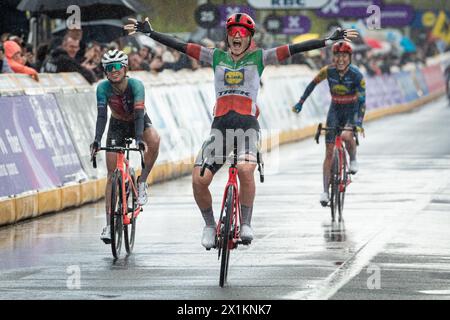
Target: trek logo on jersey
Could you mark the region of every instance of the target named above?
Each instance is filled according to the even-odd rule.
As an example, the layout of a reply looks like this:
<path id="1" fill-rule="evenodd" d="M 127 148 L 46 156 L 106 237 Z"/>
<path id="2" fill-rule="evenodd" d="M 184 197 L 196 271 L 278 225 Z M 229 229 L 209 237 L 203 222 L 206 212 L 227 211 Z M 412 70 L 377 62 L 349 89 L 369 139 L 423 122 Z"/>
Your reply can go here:
<path id="1" fill-rule="evenodd" d="M 238 85 L 243 85 L 245 77 L 244 76 L 244 69 L 236 70 L 235 71 L 233 70 L 225 69 L 224 77 L 224 81 L 225 85 L 229 85 L 233 86 Z"/>

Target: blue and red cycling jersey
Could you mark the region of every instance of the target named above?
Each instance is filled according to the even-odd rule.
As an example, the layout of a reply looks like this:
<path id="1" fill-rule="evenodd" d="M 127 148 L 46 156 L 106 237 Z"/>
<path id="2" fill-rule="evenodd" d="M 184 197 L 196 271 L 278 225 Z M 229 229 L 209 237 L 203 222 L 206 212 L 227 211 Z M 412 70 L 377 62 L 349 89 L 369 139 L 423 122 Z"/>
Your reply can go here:
<path id="1" fill-rule="evenodd" d="M 341 76 L 334 65 L 329 65 L 322 68 L 313 80 L 307 87 L 303 95 L 300 100 L 302 104 L 313 91 L 317 84 L 326 79 L 328 80 L 328 82 L 332 99 L 332 107 L 338 111 L 340 110 L 344 111 L 352 108 L 355 112 L 355 124 L 361 126 L 363 121 L 366 107 L 365 106 L 365 80 L 363 74 L 358 69 L 358 68 L 350 64 L 345 74 Z"/>

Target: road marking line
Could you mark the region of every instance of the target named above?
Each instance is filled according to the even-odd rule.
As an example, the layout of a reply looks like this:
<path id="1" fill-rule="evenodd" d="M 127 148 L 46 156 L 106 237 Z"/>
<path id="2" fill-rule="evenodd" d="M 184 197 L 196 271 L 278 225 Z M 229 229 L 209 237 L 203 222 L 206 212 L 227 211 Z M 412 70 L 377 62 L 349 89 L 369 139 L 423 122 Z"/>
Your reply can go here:
<path id="1" fill-rule="evenodd" d="M 419 209 L 414 211 L 410 211 L 401 204 L 397 205 L 399 213 L 395 218 L 395 223 L 391 223 L 388 227 L 384 227 L 380 229 L 356 251 L 354 255 L 349 258 L 325 279 L 309 291 L 298 291 L 287 295 L 282 299 L 309 300 L 324 300 L 329 299 L 333 296 L 345 285 L 352 279 L 361 272 L 361 271 L 384 247 L 400 227 L 405 227 L 399 224 L 403 221 L 407 224 L 412 222 L 412 217 L 420 213 L 433 200 L 433 194 L 442 190 L 447 181 L 444 177 L 440 185 L 434 185 L 435 188 L 429 188 L 435 191 L 428 194 L 417 201 L 413 205 Z M 427 187 L 430 187 L 433 183 L 430 181 Z"/>

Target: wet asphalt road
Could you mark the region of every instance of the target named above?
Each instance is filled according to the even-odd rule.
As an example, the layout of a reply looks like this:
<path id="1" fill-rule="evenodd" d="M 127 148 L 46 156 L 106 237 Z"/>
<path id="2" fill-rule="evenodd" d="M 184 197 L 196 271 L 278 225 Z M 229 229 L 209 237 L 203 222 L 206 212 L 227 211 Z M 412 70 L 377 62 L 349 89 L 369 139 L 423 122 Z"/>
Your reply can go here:
<path id="1" fill-rule="evenodd" d="M 199 245 L 203 222 L 192 197 L 191 178 L 187 177 L 151 187 L 151 200 L 140 217 L 134 254 L 129 257 L 113 261 L 109 248 L 98 239 L 105 221 L 102 202 L 0 229 L 0 299 L 103 299 L 107 298 L 130 299 L 450 299 L 450 125 L 450 108 L 443 98 L 416 111 L 366 124 L 366 139 L 362 139 L 359 151 L 360 171 L 348 189 L 343 225 L 331 224 L 329 209 L 322 208 L 318 201 L 321 190 L 321 173 L 324 145 L 317 146 L 312 139 L 282 147 L 266 156 L 266 183 L 258 184 L 253 223 L 256 238 L 250 247 L 240 247 L 231 254 L 228 286 L 222 289 L 218 286 L 219 268 L 216 251 L 206 251 Z M 217 212 L 226 177 L 226 170 L 222 170 L 212 187 Z"/>

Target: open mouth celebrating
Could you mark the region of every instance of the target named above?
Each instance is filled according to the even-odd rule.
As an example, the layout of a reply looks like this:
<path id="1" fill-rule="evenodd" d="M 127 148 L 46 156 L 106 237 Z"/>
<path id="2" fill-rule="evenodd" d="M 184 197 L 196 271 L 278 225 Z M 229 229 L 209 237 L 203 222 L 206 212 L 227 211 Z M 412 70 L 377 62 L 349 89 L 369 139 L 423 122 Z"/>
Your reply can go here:
<path id="1" fill-rule="evenodd" d="M 232 46 L 233 48 L 238 50 L 242 48 L 242 39 L 236 38 L 235 37 L 232 41 Z"/>

